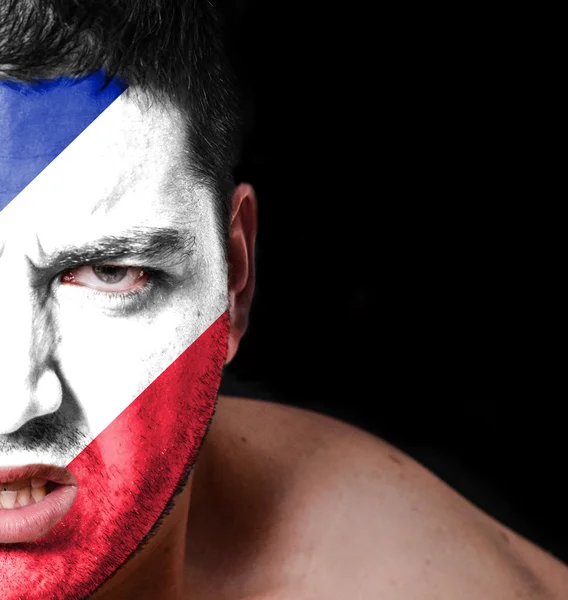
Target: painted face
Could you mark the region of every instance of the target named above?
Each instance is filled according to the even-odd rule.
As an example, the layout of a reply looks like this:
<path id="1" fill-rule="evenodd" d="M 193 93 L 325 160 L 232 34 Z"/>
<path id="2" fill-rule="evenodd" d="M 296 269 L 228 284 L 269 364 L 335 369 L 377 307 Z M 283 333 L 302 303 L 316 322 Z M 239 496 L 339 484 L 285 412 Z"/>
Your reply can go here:
<path id="1" fill-rule="evenodd" d="M 0 528 L 0 587 L 4 599 L 83 598 L 107 580 L 143 541 L 190 470 L 212 416 L 227 346 L 227 273 L 210 193 L 189 177 L 181 116 L 174 108 L 148 99 L 115 81 L 101 91 L 101 74 L 71 84 L 65 79 L 35 86 L 0 83 Z"/>

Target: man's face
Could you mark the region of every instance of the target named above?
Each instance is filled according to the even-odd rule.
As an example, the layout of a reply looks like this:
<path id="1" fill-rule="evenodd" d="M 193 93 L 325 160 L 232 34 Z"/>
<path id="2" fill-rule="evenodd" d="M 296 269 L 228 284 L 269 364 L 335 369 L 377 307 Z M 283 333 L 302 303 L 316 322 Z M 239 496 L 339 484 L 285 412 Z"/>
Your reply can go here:
<path id="1" fill-rule="evenodd" d="M 0 211 L 0 483 L 5 507 L 0 509 L 0 587 L 4 598 L 60 598 L 84 596 L 106 580 L 137 547 L 158 519 L 195 457 L 213 412 L 227 342 L 227 275 L 211 194 L 188 176 L 182 117 L 174 108 L 143 98 L 130 89 L 113 102 L 90 126 Z M 0 160 L 11 169 L 26 169 L 65 128 L 65 103 L 57 105 L 60 116 L 51 124 L 41 124 L 52 138 L 38 132 L 37 145 L 23 147 L 18 140 L 26 121 L 9 114 L 18 103 L 0 91 L 0 126 L 5 126 Z M 67 467 L 79 486 L 58 486 L 35 505 L 19 506 L 28 501 L 28 477 L 11 468 L 38 464 Z M 73 503 L 67 513 L 61 505 Z"/>

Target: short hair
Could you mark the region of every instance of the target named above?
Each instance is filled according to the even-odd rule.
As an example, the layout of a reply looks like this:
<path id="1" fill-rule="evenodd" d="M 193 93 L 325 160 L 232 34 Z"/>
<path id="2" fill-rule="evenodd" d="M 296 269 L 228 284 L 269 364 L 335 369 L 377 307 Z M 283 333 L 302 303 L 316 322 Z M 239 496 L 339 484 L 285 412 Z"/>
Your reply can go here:
<path id="1" fill-rule="evenodd" d="M 181 112 L 186 120 L 188 148 L 191 159 L 191 174 L 213 191 L 218 225 L 222 240 L 227 240 L 230 215 L 230 194 L 234 185 L 233 172 L 241 150 L 242 124 L 239 98 L 234 76 L 225 49 L 222 13 L 212 0 L 0 0 L 0 79 L 28 82 L 65 76 L 82 77 L 104 68 L 109 78 L 118 76 L 128 84 L 135 84 L 156 98 L 169 99 Z"/>

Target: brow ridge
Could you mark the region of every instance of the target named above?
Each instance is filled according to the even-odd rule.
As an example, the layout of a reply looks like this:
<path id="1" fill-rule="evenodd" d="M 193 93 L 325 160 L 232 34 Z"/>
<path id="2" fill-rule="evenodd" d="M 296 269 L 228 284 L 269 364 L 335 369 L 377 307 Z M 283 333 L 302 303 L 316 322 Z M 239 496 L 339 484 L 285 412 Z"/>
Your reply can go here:
<path id="1" fill-rule="evenodd" d="M 129 230 L 123 234 L 106 236 L 89 242 L 79 247 L 65 247 L 51 255 L 47 255 L 40 246 L 41 264 L 50 269 L 63 270 L 86 264 L 107 263 L 114 260 L 133 259 L 144 262 L 167 262 L 173 264 L 181 263 L 189 258 L 194 251 L 195 243 L 195 235 L 174 228 L 160 227 L 137 227 Z M 42 267 L 34 265 L 37 269 Z"/>

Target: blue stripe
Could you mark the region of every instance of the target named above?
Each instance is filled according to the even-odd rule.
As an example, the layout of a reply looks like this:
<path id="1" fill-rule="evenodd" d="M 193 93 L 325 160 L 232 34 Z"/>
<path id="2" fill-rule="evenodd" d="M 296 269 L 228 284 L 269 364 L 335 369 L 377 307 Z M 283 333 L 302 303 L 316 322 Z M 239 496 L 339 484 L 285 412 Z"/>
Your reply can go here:
<path id="1" fill-rule="evenodd" d="M 128 87 L 116 77 L 107 86 L 104 73 L 100 71 L 81 79 L 62 78 L 34 83 L 19 83 L 0 81 L 0 211 L 4 208 Z"/>

